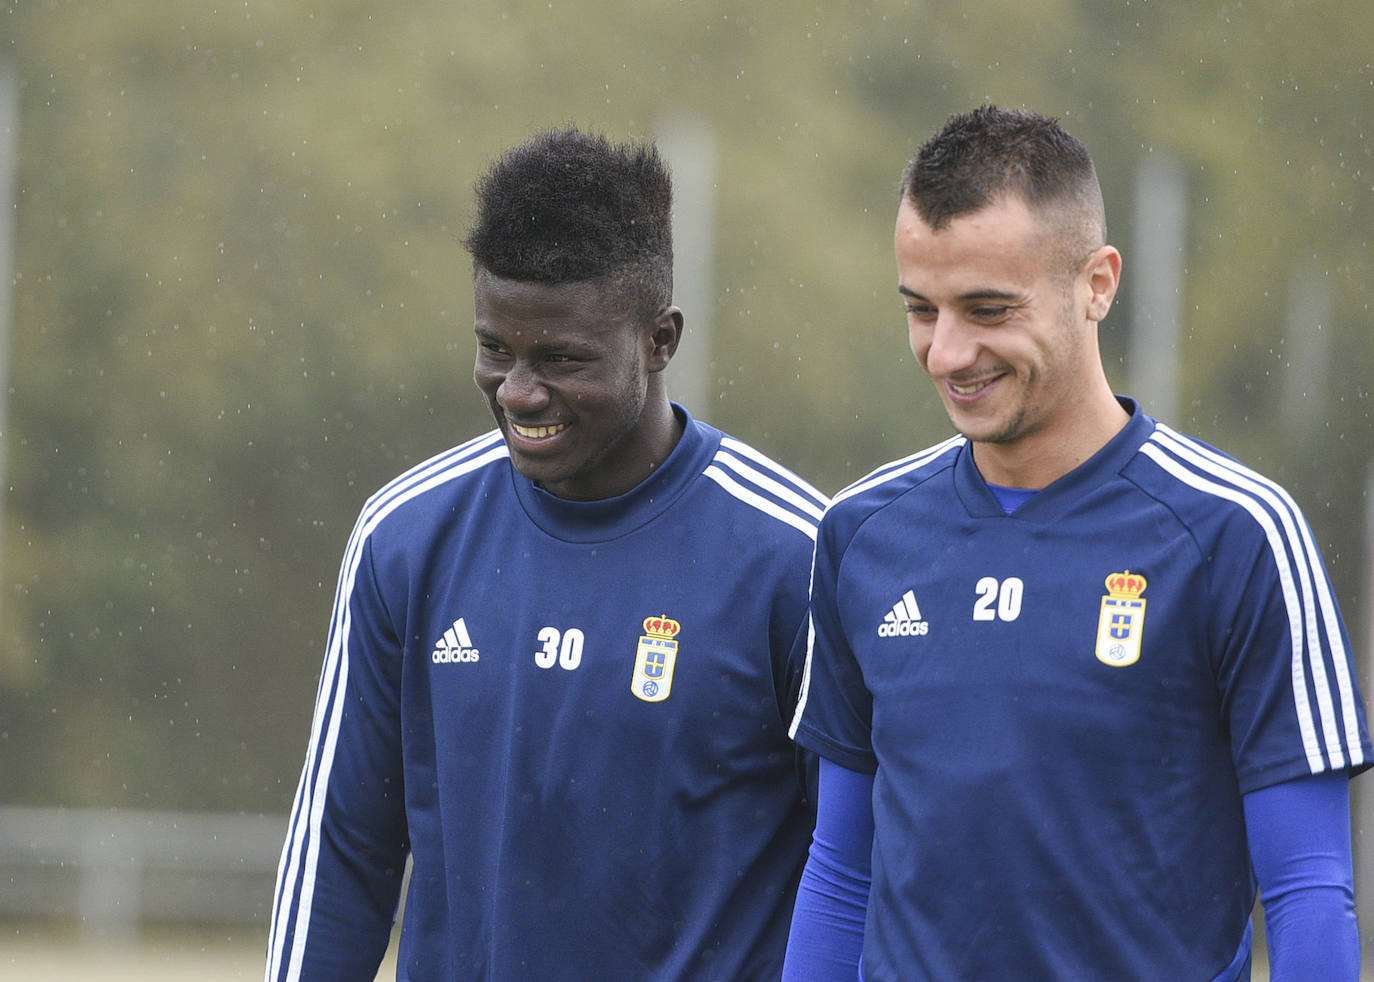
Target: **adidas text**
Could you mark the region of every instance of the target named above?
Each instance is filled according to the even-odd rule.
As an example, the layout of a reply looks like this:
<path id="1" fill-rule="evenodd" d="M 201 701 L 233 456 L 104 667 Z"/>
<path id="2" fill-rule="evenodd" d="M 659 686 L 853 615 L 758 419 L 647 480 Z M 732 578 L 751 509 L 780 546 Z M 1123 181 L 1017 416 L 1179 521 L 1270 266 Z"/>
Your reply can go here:
<path id="1" fill-rule="evenodd" d="M 475 648 L 436 648 L 432 654 L 432 661 L 437 664 L 461 662 L 478 662 L 480 655 L 479 650 Z"/>
<path id="2" fill-rule="evenodd" d="M 878 632 L 879 637 L 922 636 L 926 635 L 928 631 L 928 621 L 914 621 L 906 620 L 893 623 L 888 621 L 879 625 Z"/>

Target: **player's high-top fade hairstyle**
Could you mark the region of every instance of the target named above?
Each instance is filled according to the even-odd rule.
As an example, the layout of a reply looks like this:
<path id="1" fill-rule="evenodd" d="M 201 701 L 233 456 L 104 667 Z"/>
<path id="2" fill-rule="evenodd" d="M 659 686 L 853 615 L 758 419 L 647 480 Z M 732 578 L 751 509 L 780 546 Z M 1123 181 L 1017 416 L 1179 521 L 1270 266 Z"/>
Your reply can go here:
<path id="1" fill-rule="evenodd" d="M 1047 223 L 1047 245 L 1053 250 L 1056 266 L 1072 271 L 1106 240 L 1105 210 L 1095 169 L 1087 149 L 1053 119 L 1033 112 L 984 105 L 969 112 L 951 117 L 940 131 L 922 146 L 903 172 L 900 191 L 928 226 L 938 231 L 957 218 L 979 211 L 1007 195 L 1018 196 Z"/>
<path id="2" fill-rule="evenodd" d="M 478 213 L 464 241 L 473 257 L 475 273 L 484 270 L 501 278 L 550 284 L 595 280 L 608 288 L 633 311 L 650 319 L 672 300 L 671 179 L 665 165 L 653 144 L 613 144 L 605 137 L 568 127 L 541 132 L 503 154 L 476 184 Z"/>

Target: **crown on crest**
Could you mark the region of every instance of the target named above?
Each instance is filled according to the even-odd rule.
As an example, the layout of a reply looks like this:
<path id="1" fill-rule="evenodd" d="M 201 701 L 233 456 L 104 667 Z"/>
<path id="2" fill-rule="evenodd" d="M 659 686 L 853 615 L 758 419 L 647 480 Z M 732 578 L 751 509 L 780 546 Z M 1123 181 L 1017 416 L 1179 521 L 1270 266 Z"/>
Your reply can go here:
<path id="1" fill-rule="evenodd" d="M 643 622 L 643 626 L 646 633 L 651 636 L 666 639 L 672 639 L 682 629 L 679 622 L 664 615 L 647 617 Z"/>
<path id="2" fill-rule="evenodd" d="M 1143 575 L 1126 571 L 1111 574 L 1105 579 L 1105 584 L 1110 594 L 1114 597 L 1126 599 L 1136 599 L 1146 590 L 1147 580 Z"/>

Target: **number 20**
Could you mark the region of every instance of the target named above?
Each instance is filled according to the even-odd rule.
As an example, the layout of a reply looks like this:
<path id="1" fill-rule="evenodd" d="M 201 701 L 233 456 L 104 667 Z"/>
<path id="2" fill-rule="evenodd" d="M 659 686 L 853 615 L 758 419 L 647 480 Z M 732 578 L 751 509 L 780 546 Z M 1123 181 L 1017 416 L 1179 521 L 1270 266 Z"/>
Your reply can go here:
<path id="1" fill-rule="evenodd" d="M 584 635 L 580 629 L 570 628 L 563 632 L 551 626 L 546 626 L 540 630 L 537 636 L 543 647 L 534 654 L 537 667 L 548 669 L 556 664 L 568 671 L 575 670 L 580 664 L 584 643 Z"/>
<path id="2" fill-rule="evenodd" d="M 978 597 L 974 609 L 973 620 L 986 621 L 994 620 L 1013 621 L 1018 618 L 1021 610 L 1023 591 L 1023 581 L 1017 577 L 1010 577 L 1000 581 L 996 577 L 986 576 L 977 581 L 976 590 Z"/>

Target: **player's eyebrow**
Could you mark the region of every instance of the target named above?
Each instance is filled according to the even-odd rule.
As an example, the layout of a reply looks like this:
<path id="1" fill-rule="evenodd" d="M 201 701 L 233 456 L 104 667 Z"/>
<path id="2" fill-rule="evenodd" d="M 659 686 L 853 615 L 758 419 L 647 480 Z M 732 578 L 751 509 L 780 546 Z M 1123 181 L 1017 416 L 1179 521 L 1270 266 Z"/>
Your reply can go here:
<path id="1" fill-rule="evenodd" d="M 1015 301 L 1021 299 L 1020 294 L 1008 291 L 989 289 L 972 290 L 955 298 L 957 300 L 963 302 L 991 300 L 1008 301 Z M 910 298 L 929 302 L 927 298 L 918 292 L 900 284 L 897 291 L 902 295 Z"/>
<path id="2" fill-rule="evenodd" d="M 573 339 L 559 338 L 552 340 L 535 340 L 534 345 L 535 350 L 541 354 L 583 354 L 591 349 Z M 489 341 L 503 345 L 508 343 L 504 337 L 496 331 L 488 329 L 479 324 L 474 326 L 474 333 L 480 341 Z"/>

